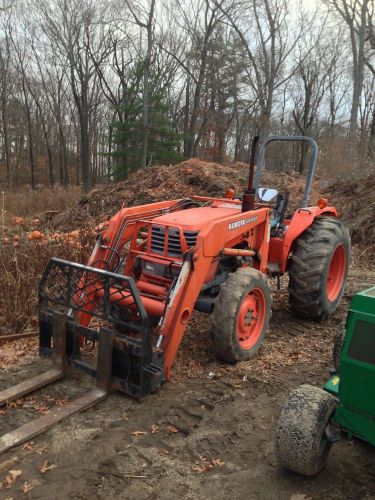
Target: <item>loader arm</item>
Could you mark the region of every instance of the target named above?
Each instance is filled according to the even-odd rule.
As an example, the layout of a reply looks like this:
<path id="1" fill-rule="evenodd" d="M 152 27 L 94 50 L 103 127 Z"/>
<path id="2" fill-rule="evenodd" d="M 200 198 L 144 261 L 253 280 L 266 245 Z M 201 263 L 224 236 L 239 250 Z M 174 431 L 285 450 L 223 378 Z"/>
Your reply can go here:
<path id="1" fill-rule="evenodd" d="M 269 243 L 270 211 L 266 208 L 241 213 L 208 224 L 199 234 L 196 246 L 187 253 L 174 290 L 167 307 L 160 330 L 163 340 L 161 346 L 164 353 L 164 365 L 167 381 L 171 375 L 171 368 L 192 313 L 196 301 L 200 293 L 213 261 L 219 258 L 224 248 L 231 248 L 242 243 L 247 243 L 248 247 L 256 251 L 257 260 L 257 266 L 261 271 L 265 271 L 267 263 Z"/>
<path id="2" fill-rule="evenodd" d="M 119 263 L 120 257 L 127 242 L 132 239 L 136 230 L 139 219 L 150 220 L 159 215 L 173 211 L 181 208 L 187 200 L 181 199 L 154 203 L 135 207 L 123 208 L 114 216 L 109 220 L 107 228 L 102 231 L 98 236 L 95 246 L 87 264 L 88 266 L 109 271 L 111 272 L 115 271 Z M 88 326 L 92 317 L 91 313 L 96 307 L 94 298 L 96 291 L 94 286 L 90 292 L 86 285 L 85 275 L 83 275 L 80 281 L 78 289 L 85 290 L 86 302 L 84 310 L 79 312 L 77 316 L 78 323 L 83 326 Z M 77 291 L 77 301 L 82 299 Z"/>

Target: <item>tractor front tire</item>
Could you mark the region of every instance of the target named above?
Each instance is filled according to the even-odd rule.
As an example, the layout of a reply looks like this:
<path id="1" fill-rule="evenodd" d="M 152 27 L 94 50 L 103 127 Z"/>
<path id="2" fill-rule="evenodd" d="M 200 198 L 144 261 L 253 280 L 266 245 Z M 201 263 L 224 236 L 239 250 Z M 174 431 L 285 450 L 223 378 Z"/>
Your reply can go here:
<path id="1" fill-rule="evenodd" d="M 343 294 L 347 276 L 350 256 L 350 239 L 348 230 L 342 221 L 332 217 L 318 217 L 306 231 L 296 240 L 290 261 L 289 272 L 289 302 L 294 313 L 301 317 L 318 321 L 328 319 L 335 310 Z"/>
<path id="2" fill-rule="evenodd" d="M 332 444 L 325 435 L 326 428 L 336 408 L 336 400 L 332 395 L 319 388 L 306 384 L 293 390 L 284 404 L 279 419 L 276 432 L 275 447 L 276 456 L 280 464 L 293 471 L 306 476 L 316 475 L 324 465 Z"/>
<path id="3" fill-rule="evenodd" d="M 251 359 L 261 347 L 265 337 L 271 313 L 271 291 L 264 274 L 257 270 L 250 268 L 241 268 L 229 275 L 225 283 L 221 285 L 221 289 L 213 311 L 212 318 L 214 350 L 218 358 L 223 361 L 231 364 Z"/>

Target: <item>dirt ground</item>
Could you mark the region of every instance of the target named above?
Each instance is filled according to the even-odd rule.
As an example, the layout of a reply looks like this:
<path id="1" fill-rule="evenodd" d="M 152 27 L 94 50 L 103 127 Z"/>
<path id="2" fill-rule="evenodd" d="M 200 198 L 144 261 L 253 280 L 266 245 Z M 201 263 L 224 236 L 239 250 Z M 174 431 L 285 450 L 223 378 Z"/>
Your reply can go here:
<path id="1" fill-rule="evenodd" d="M 205 316 L 196 315 L 185 339 L 175 366 L 173 382 L 163 387 L 161 391 L 140 403 L 116 393 L 97 406 L 65 421 L 25 446 L 20 446 L 0 457 L 0 499 L 63 499 L 220 499 L 288 499 L 295 500 L 320 499 L 375 499 L 375 450 L 363 443 L 342 441 L 333 447 L 326 466 L 318 477 L 305 478 L 284 470 L 276 462 L 273 450 L 274 429 L 282 403 L 290 390 L 298 384 L 306 382 L 322 385 L 330 374 L 332 340 L 346 312 L 351 295 L 375 283 L 375 272 L 351 269 L 345 295 L 338 310 L 328 322 L 319 324 L 293 319 L 287 304 L 286 282 L 282 283 L 282 290 L 274 293 L 273 315 L 268 336 L 263 348 L 253 361 L 227 367 L 216 361 L 212 352 L 208 321 Z M 1 432 L 6 432 L 87 390 L 93 383 L 82 375 L 71 374 L 66 379 L 22 400 L 0 412 Z M 1 373 L 0 388 L 4 388 L 44 370 L 48 363 L 34 356 Z"/>

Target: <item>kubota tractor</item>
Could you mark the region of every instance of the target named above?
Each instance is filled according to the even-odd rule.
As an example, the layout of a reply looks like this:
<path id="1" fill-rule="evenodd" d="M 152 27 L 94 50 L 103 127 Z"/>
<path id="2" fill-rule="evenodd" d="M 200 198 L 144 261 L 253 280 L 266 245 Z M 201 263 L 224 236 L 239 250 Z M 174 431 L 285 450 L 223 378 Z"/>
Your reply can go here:
<path id="1" fill-rule="evenodd" d="M 283 406 L 276 431 L 276 455 L 282 465 L 298 473 L 309 476 L 317 474 L 323 466 L 333 443 L 339 440 L 342 435 L 350 439 L 357 437 L 375 447 L 375 286 L 354 296 L 350 306 L 345 329 L 339 332 L 334 344 L 333 357 L 336 372 L 322 389 L 305 383 L 292 391 Z"/>
<path id="2" fill-rule="evenodd" d="M 96 377 L 101 390 L 117 389 L 138 398 L 158 390 L 164 381 L 170 379 L 172 365 L 193 311 L 197 310 L 211 315 L 214 348 L 217 355 L 224 362 L 234 363 L 252 358 L 264 342 L 271 311 L 271 292 L 266 275 L 277 277 L 289 272 L 289 293 L 291 308 L 297 315 L 314 320 L 326 320 L 336 308 L 343 293 L 347 274 L 350 250 L 349 232 L 337 215 L 336 209 L 321 198 L 317 205 L 307 206 L 319 149 L 314 140 L 308 137 L 269 137 L 259 149 L 255 181 L 254 175 L 256 139 L 252 147 L 247 191 L 239 197 L 230 190 L 224 198 L 198 196 L 121 209 L 98 236 L 95 247 L 86 266 L 54 258 L 50 262 L 40 282 L 40 355 L 54 357 L 56 370 L 49 375 L 54 381 L 68 364 Z M 302 203 L 292 216 L 287 217 L 288 194 L 259 186 L 267 146 L 276 141 L 295 141 L 308 143 L 311 147 L 311 158 Z M 83 338 L 99 342 L 97 368 L 88 365 L 79 354 Z M 92 404 L 98 394 L 81 402 L 81 406 Z M 11 392 L 12 397 L 23 389 L 22 385 Z M 37 387 L 49 381 L 46 375 Z M 34 386 L 29 380 L 27 391 Z"/>

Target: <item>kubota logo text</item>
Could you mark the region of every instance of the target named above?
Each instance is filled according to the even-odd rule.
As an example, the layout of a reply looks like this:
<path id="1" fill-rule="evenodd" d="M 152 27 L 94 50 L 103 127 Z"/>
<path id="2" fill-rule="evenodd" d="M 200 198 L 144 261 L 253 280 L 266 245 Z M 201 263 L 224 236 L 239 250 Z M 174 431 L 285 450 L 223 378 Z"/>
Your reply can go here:
<path id="1" fill-rule="evenodd" d="M 254 222 L 257 220 L 257 216 L 254 216 L 247 219 L 242 219 L 238 221 L 233 222 L 228 224 L 228 230 L 234 230 L 239 228 L 247 224 L 249 224 Z"/>

